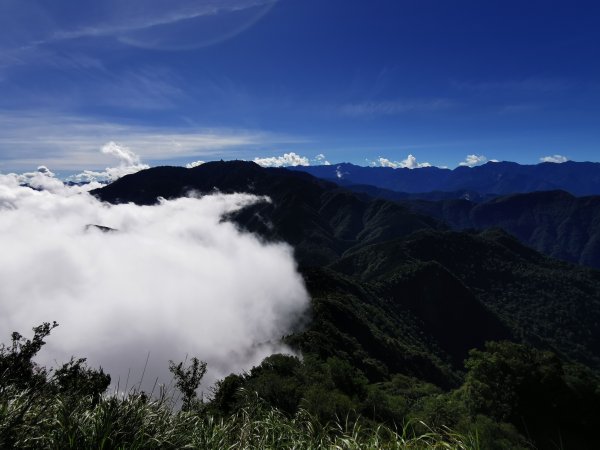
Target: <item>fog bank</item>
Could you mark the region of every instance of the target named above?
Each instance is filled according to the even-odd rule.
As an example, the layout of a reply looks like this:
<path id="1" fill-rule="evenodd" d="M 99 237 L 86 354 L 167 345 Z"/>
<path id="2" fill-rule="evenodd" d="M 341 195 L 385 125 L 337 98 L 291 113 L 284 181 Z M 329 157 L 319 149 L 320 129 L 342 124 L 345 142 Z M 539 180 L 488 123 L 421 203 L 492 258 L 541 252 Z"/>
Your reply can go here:
<path id="1" fill-rule="evenodd" d="M 61 325 L 54 330 L 38 359 L 43 364 L 65 363 L 71 356 L 86 357 L 91 366 L 101 366 L 124 386 L 129 371 L 129 386 L 139 383 L 148 353 L 150 357 L 142 386 L 149 390 L 156 380 L 169 383 L 168 360 L 183 360 L 187 354 L 208 362 L 207 380 L 249 369 L 271 353 L 288 351 L 279 343 L 308 307 L 308 296 L 301 277 L 297 271 L 291 248 L 283 244 L 265 244 L 253 235 L 241 232 L 231 223 L 221 221 L 223 215 L 263 199 L 244 194 L 214 195 L 165 201 L 155 206 L 115 205 L 102 204 L 85 191 L 90 187 L 68 187 L 53 177 L 50 170 L 44 168 L 29 174 L 0 176 L 0 342 L 7 342 L 13 330 L 30 337 L 30 328 L 45 321 L 56 321 Z M 104 232 L 90 224 L 113 228 L 116 232 Z M 37 189 L 21 186 L 25 182 Z"/>

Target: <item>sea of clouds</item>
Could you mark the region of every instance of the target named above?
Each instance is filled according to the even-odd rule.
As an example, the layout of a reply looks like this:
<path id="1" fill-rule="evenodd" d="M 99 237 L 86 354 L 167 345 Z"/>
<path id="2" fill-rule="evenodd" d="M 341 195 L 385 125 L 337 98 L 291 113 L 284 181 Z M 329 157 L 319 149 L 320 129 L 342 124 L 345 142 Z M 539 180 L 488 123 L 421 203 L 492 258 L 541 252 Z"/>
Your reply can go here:
<path id="1" fill-rule="evenodd" d="M 270 354 L 291 351 L 280 343 L 280 338 L 290 332 L 307 310 L 309 298 L 289 246 L 264 242 L 223 219 L 224 215 L 264 199 L 245 194 L 194 196 L 161 202 L 155 206 L 111 205 L 99 201 L 87 192 L 98 184 L 68 186 L 54 177 L 49 169 L 42 167 L 37 172 L 0 175 L 0 342 L 7 342 L 13 330 L 31 337 L 31 328 L 43 322 L 56 321 L 61 325 L 52 332 L 38 358 L 38 362 L 54 366 L 67 361 L 73 356 L 87 358 L 90 366 L 102 366 L 122 389 L 141 383 L 142 389 L 149 390 L 156 382 L 169 384 L 168 360 L 178 361 L 194 356 L 208 363 L 207 383 L 231 373 L 248 370 Z M 142 167 L 140 161 L 129 154 L 129 165 Z M 110 233 L 89 225 L 98 225 L 116 230 Z"/>

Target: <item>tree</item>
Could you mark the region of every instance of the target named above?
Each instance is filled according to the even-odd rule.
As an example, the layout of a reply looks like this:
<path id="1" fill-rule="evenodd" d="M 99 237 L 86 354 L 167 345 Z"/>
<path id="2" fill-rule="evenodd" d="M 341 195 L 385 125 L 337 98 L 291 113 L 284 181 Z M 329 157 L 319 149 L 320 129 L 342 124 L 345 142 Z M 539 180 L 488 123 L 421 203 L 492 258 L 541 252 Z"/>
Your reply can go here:
<path id="1" fill-rule="evenodd" d="M 182 411 L 190 411 L 197 403 L 197 390 L 206 371 L 206 362 L 201 361 L 194 357 L 193 356 L 189 366 L 185 367 L 183 361 L 176 364 L 172 361 L 169 361 L 169 369 L 175 378 L 176 386 L 183 396 L 182 401 Z"/>
<path id="2" fill-rule="evenodd" d="M 52 330 L 58 326 L 57 322 L 50 323 L 46 322 L 33 328 L 34 334 L 33 339 L 26 339 L 18 332 L 11 333 L 11 345 L 0 344 L 0 388 L 2 389 L 11 384 L 17 385 L 19 387 L 31 387 L 45 383 L 47 373 L 45 369 L 38 366 L 33 360 L 45 343 L 45 338 L 49 335 Z"/>

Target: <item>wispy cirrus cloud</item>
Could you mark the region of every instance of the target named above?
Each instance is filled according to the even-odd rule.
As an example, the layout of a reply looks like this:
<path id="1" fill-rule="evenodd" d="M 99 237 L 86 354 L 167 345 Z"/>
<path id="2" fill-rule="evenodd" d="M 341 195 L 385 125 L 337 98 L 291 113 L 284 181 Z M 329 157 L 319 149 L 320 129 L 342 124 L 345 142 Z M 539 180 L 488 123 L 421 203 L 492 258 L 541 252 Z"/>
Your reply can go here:
<path id="1" fill-rule="evenodd" d="M 58 31 L 52 35 L 52 39 L 63 40 L 84 37 L 107 36 L 120 36 L 126 38 L 128 33 L 174 24 L 185 21 L 189 21 L 202 17 L 231 13 L 258 7 L 271 6 L 278 0 L 203 0 L 199 1 L 179 0 L 167 2 L 159 2 L 137 1 L 129 1 L 129 8 L 117 8 L 115 16 L 111 21 L 83 27 L 73 30 Z M 146 14 L 139 15 L 140 11 L 145 11 Z M 142 5 L 145 9 L 139 9 Z"/>
<path id="2" fill-rule="evenodd" d="M 303 142 L 297 138 L 261 131 L 237 129 L 204 129 L 193 127 L 149 127 L 46 114 L 19 115 L 0 113 L 0 153 L 2 157 L 0 164 L 0 170 L 28 170 L 43 164 L 54 170 L 80 170 L 92 167 L 103 167 L 111 158 L 98 152 L 107 142 L 114 141 L 125 147 L 129 148 L 148 162 L 165 162 L 185 158 L 190 159 L 245 155 L 251 150 L 272 145 L 280 145 Z"/>
<path id="3" fill-rule="evenodd" d="M 0 100 L 0 108 L 22 108 L 77 110 L 79 113 L 100 108 L 123 112 L 140 111 L 158 111 L 171 110 L 189 104 L 189 94 L 185 90 L 186 86 L 177 75 L 167 69 L 143 67 L 118 73 L 97 66 L 93 70 L 93 76 L 84 78 L 77 84 L 60 83 L 60 88 L 37 85 L 31 86 L 21 86 L 17 83 L 11 85 L 6 94 Z"/>
<path id="4" fill-rule="evenodd" d="M 4 48 L 7 59 L 18 62 L 33 49 L 67 41 L 89 38 L 113 38 L 125 44 L 140 47 L 167 50 L 178 50 L 209 45 L 235 36 L 254 24 L 276 4 L 278 0 L 173 0 L 168 2 L 153 0 L 130 0 L 126 2 L 111 0 L 100 0 L 93 13 L 89 14 L 89 6 L 84 2 L 70 6 L 69 25 L 61 24 L 64 11 L 57 4 L 49 3 L 45 5 L 9 2 L 5 7 L 8 13 L 12 13 L 17 26 L 22 20 L 21 27 L 3 27 L 5 31 L 0 32 L 0 48 Z M 209 20 L 214 24 L 217 20 L 220 27 L 215 27 L 208 33 L 194 21 Z M 27 25 L 27 19 L 35 18 L 34 24 L 40 24 L 35 32 L 24 33 L 19 30 Z"/>
<path id="5" fill-rule="evenodd" d="M 339 109 L 344 116 L 357 117 L 382 116 L 391 115 L 395 115 L 413 112 L 433 112 L 447 109 L 455 105 L 451 100 L 443 98 L 437 99 L 407 100 L 377 101 L 369 101 L 345 104 Z"/>

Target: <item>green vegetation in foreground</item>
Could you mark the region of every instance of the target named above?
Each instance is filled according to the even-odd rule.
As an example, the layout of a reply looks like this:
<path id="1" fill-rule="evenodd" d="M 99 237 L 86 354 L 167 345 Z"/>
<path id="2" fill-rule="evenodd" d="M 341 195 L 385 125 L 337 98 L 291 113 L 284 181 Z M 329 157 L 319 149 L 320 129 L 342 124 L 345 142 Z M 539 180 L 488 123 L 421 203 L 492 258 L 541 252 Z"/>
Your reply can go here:
<path id="1" fill-rule="evenodd" d="M 56 325 L 46 323 L 34 329 L 34 339 L 28 340 L 13 332 L 11 345 L 0 346 L 0 448 L 59 449 L 151 449 L 155 448 L 246 449 L 313 449 L 317 448 L 346 449 L 366 448 L 373 449 L 479 449 L 477 436 L 459 434 L 444 428 L 434 431 L 421 424 L 416 424 L 426 431 L 416 434 L 411 423 L 397 430 L 358 418 L 323 422 L 305 409 L 299 409 L 293 414 L 286 414 L 249 391 L 239 390 L 235 399 L 241 406 L 229 415 L 216 414 L 214 407 L 197 399 L 195 392 L 205 370 L 205 365 L 194 358 L 189 366 L 171 363 L 170 367 L 183 397 L 183 408 L 175 409 L 173 400 L 163 390 L 157 398 L 151 398 L 142 392 L 133 392 L 125 397 L 102 395 L 110 383 L 110 377 L 101 371 L 87 368 L 84 359 L 74 360 L 55 371 L 49 371 L 35 364 L 32 359 L 44 344 L 44 340 Z"/>
<path id="2" fill-rule="evenodd" d="M 149 400 L 141 395 L 131 395 L 123 400 L 108 396 L 94 406 L 86 397 L 71 398 L 58 395 L 37 396 L 33 402 L 28 391 L 16 394 L 3 393 L 2 424 L 2 448 L 69 449 L 98 449 L 103 448 L 142 449 L 169 448 L 232 449 L 311 449 L 319 448 L 344 449 L 366 448 L 371 449 L 478 449 L 476 437 L 465 436 L 448 431 L 437 433 L 432 431 L 418 436 L 412 436 L 408 427 L 397 432 L 383 426 L 367 427 L 359 421 L 346 422 L 335 421 L 322 425 L 303 409 L 291 417 L 264 405 L 257 399 L 233 415 L 225 418 L 215 418 L 202 412 L 175 412 L 168 400 Z M 12 421 L 12 426 L 6 427 Z"/>
<path id="3" fill-rule="evenodd" d="M 600 385 L 597 374 L 583 366 L 563 363 L 555 354 L 508 342 L 489 342 L 483 350 L 472 350 L 466 364 L 467 372 L 461 387 L 447 391 L 418 379 L 399 374 L 386 381 L 374 383 L 348 361 L 337 357 L 324 360 L 310 354 L 302 361 L 293 356 L 273 355 L 246 374 L 229 376 L 217 383 L 208 402 L 197 398 L 197 390 L 207 366 L 194 357 L 189 364 L 170 362 L 170 368 L 180 395 L 180 408 L 175 407 L 174 395 L 163 390 L 156 396 L 132 390 L 127 396 L 106 394 L 111 378 L 101 370 L 88 368 L 84 359 L 73 360 L 55 370 L 48 370 L 32 361 L 56 324 L 46 323 L 35 328 L 31 341 L 13 332 L 11 345 L 0 345 L 0 448 L 84 449 L 101 448 L 246 448 L 324 448 L 341 449 L 364 448 L 416 449 L 435 448 L 459 449 L 592 448 L 600 421 Z"/>

